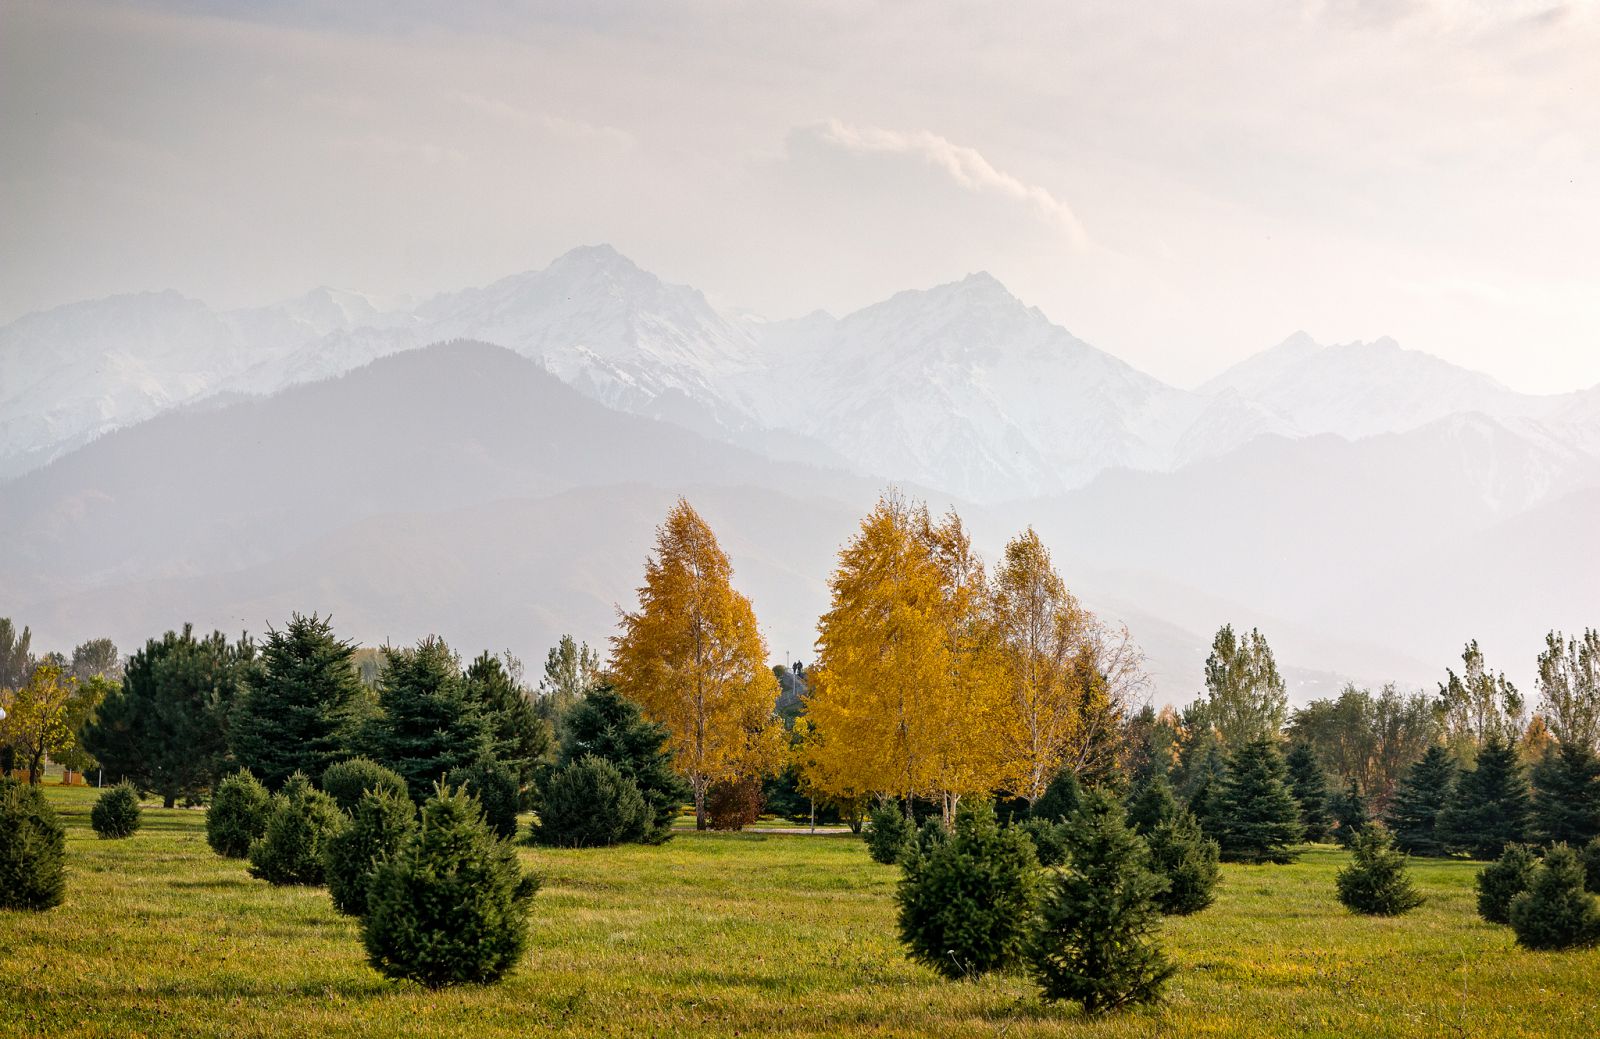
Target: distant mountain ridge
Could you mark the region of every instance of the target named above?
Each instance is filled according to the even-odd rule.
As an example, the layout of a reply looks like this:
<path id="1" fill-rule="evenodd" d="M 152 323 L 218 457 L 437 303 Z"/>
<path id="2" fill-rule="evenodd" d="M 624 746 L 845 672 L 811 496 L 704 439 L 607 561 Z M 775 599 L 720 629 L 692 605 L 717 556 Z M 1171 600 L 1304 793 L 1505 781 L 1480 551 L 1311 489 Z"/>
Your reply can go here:
<path id="1" fill-rule="evenodd" d="M 845 466 L 876 478 L 913 480 L 971 500 L 996 501 L 1066 493 L 1112 468 L 1162 472 L 1229 452 L 1261 435 L 1297 437 L 1329 432 L 1350 438 L 1405 431 L 1450 414 L 1480 412 L 1548 448 L 1600 454 L 1600 390 L 1545 398 L 1515 394 L 1485 377 L 1387 342 L 1324 348 L 1300 333 L 1191 391 L 1170 386 L 1085 343 L 1021 302 L 986 272 L 928 290 L 910 290 L 840 319 L 819 312 L 791 321 L 765 322 L 723 314 L 696 289 L 664 282 L 605 245 L 565 253 L 545 269 L 434 297 L 412 307 L 385 308 L 358 294 L 323 288 L 280 305 L 219 313 L 174 292 L 120 297 L 30 315 L 0 329 L 0 479 L 21 474 L 106 431 L 212 395 L 261 395 L 346 372 L 379 357 L 458 337 L 491 342 L 521 354 L 607 407 L 665 420 L 723 440 L 747 444 L 778 460 Z"/>

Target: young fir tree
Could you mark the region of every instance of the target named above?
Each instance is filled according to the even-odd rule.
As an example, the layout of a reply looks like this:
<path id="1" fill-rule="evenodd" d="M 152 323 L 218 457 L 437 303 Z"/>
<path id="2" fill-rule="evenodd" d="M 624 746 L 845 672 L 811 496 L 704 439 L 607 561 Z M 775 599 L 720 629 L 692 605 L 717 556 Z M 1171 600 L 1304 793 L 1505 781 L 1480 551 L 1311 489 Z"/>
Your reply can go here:
<path id="1" fill-rule="evenodd" d="M 542 793 L 538 819 L 529 834 L 531 842 L 549 846 L 583 848 L 602 847 L 646 840 L 655 821 L 650 807 L 634 781 L 622 773 L 612 761 L 591 754 L 556 769 Z"/>
<path id="2" fill-rule="evenodd" d="M 1158 826 L 1176 817 L 1180 809 L 1169 782 L 1164 774 L 1157 773 L 1135 792 L 1128 804 L 1126 822 L 1142 835 L 1147 837 Z"/>
<path id="3" fill-rule="evenodd" d="M 206 833 L 208 843 L 215 852 L 228 858 L 246 858 L 253 842 L 263 835 L 271 808 L 271 794 L 246 769 L 222 779 L 214 792 L 206 814 Z"/>
<path id="4" fill-rule="evenodd" d="M 692 790 L 673 769 L 666 728 L 646 719 L 637 705 L 606 684 L 592 689 L 567 712 L 564 724 L 565 736 L 558 760 L 563 768 L 590 754 L 609 762 L 638 789 L 649 809 L 650 817 L 643 840 L 655 844 L 670 838 L 671 826 Z"/>
<path id="5" fill-rule="evenodd" d="M 303 773 L 295 773 L 273 797 L 263 835 L 251 844 L 249 854 L 251 875 L 275 885 L 321 885 L 324 881 L 323 844 L 346 824 L 346 818 L 332 798 L 314 788 Z"/>
<path id="6" fill-rule="evenodd" d="M 488 721 L 478 701 L 469 692 L 453 652 L 440 638 L 428 637 L 411 650 L 384 649 L 385 663 L 379 689 L 379 712 L 366 723 L 363 741 L 369 756 L 403 776 L 414 800 L 422 798 L 450 771 L 472 765 L 492 755 L 493 743 Z"/>
<path id="7" fill-rule="evenodd" d="M 1600 837 L 1596 837 L 1587 844 L 1583 850 L 1582 857 L 1586 875 L 1586 884 L 1589 891 L 1600 894 Z"/>
<path id="8" fill-rule="evenodd" d="M 1576 743 L 1564 743 L 1556 750 L 1547 754 L 1533 771 L 1533 829 L 1545 843 L 1566 843 L 1575 848 L 1583 847 L 1600 834 L 1600 760 L 1589 747 Z"/>
<path id="9" fill-rule="evenodd" d="M 1192 813 L 1184 809 L 1161 819 L 1146 835 L 1150 856 L 1150 868 L 1168 881 L 1168 888 L 1157 896 L 1157 904 L 1165 915 L 1188 915 L 1209 907 L 1214 901 L 1214 890 L 1219 874 L 1220 849 L 1216 841 L 1205 837 Z"/>
<path id="10" fill-rule="evenodd" d="M 1365 797 L 1357 780 L 1351 777 L 1344 788 L 1331 802 L 1331 811 L 1336 824 L 1335 835 L 1341 847 L 1352 847 L 1357 836 L 1371 819 Z"/>
<path id="11" fill-rule="evenodd" d="M 911 957 L 949 978 L 973 977 L 1009 967 L 1021 959 L 1037 901 L 1039 869 L 1031 841 L 1016 827 L 1000 828 L 991 805 L 982 801 L 960 804 L 953 833 L 924 854 L 904 857 L 904 872 L 897 891 L 900 935 Z"/>
<path id="12" fill-rule="evenodd" d="M 514 838 L 518 828 L 518 812 L 522 797 L 517 773 L 510 764 L 499 760 L 481 759 L 477 763 L 451 771 L 445 781 L 450 785 L 461 789 L 478 801 L 484 813 L 485 821 L 499 838 Z"/>
<path id="13" fill-rule="evenodd" d="M 1094 792 L 1068 824 L 1068 865 L 1050 878 L 1027 958 L 1045 999 L 1078 1002 L 1091 1014 L 1154 1000 L 1174 969 L 1154 942 L 1161 915 L 1157 900 L 1167 883 L 1148 868 L 1148 850 L 1138 835 L 1126 826 L 1120 805 L 1103 793 Z"/>
<path id="14" fill-rule="evenodd" d="M 893 802 L 884 802 L 875 807 L 869 817 L 865 832 L 865 839 L 871 858 L 881 864 L 892 865 L 899 862 L 915 838 L 916 828 L 899 805 Z"/>
<path id="15" fill-rule="evenodd" d="M 96 801 L 91 812 L 91 825 L 97 835 L 103 838 L 116 839 L 131 837 L 140 827 L 142 813 L 137 789 L 130 783 L 125 781 L 103 791 Z"/>
<path id="16" fill-rule="evenodd" d="M 1075 772 L 1070 769 L 1062 769 L 1052 779 L 1041 796 L 1033 803 L 1031 816 L 1053 822 L 1062 822 L 1074 815 L 1081 802 L 1084 793 Z"/>
<path id="17" fill-rule="evenodd" d="M 1510 922 L 1519 944 L 1529 949 L 1546 950 L 1588 947 L 1600 943 L 1600 902 L 1585 889 L 1584 869 L 1579 856 L 1567 844 L 1558 844 L 1549 849 L 1535 871 L 1527 889 L 1513 898 L 1510 908 Z"/>
<path id="18" fill-rule="evenodd" d="M 41 789 L 12 777 L 0 777 L 0 909 L 47 910 L 61 903 L 65 896 L 65 877 L 64 860 L 65 831 Z"/>
<path id="19" fill-rule="evenodd" d="M 491 834 L 474 799 L 440 786 L 422 807 L 420 823 L 395 853 L 377 864 L 367 888 L 367 911 L 360 924 L 370 965 L 388 977 L 414 980 L 430 988 L 496 981 L 515 965 L 527 943 L 527 911 L 539 885 L 536 878 L 521 871 L 514 845 Z"/>
<path id="20" fill-rule="evenodd" d="M 1394 848 L 1392 835 L 1380 822 L 1362 827 L 1352 842 L 1353 860 L 1336 874 L 1336 886 L 1340 902 L 1352 911 L 1366 915 L 1389 916 L 1401 915 L 1421 905 L 1424 899 L 1416 890 L 1408 875 L 1405 855 Z"/>
<path id="21" fill-rule="evenodd" d="M 1480 750 L 1476 768 L 1461 775 L 1440 817 L 1438 827 L 1442 842 L 1453 851 L 1468 852 L 1474 859 L 1489 860 L 1498 857 L 1507 844 L 1527 840 L 1531 792 L 1513 746 L 1496 736 L 1491 736 Z"/>
<path id="22" fill-rule="evenodd" d="M 323 864 L 332 902 L 341 913 L 359 917 L 366 912 L 368 887 L 377 864 L 393 855 L 416 829 L 416 807 L 405 793 L 381 788 L 365 792 L 353 807 L 350 823 L 327 838 L 322 847 Z"/>
<path id="23" fill-rule="evenodd" d="M 1510 922 L 1510 906 L 1513 899 L 1528 888 L 1539 860 L 1535 850 L 1526 844 L 1514 843 L 1506 846 L 1498 859 L 1480 870 L 1476 878 L 1478 914 L 1487 922 L 1505 924 Z"/>
<path id="24" fill-rule="evenodd" d="M 1450 754 L 1442 745 L 1430 746 L 1425 756 L 1408 769 L 1397 786 L 1386 816 L 1386 821 L 1394 836 L 1396 847 L 1410 855 L 1440 857 L 1449 853 L 1438 833 L 1439 818 L 1452 792 L 1456 777 L 1456 766 Z"/>
<path id="25" fill-rule="evenodd" d="M 513 769 L 521 805 L 522 793 L 533 785 L 541 762 L 549 756 L 552 749 L 552 731 L 550 723 L 540 716 L 534 704 L 519 686 L 501 659 L 486 652 L 475 659 L 465 672 L 465 680 L 469 696 L 477 703 L 487 719 L 496 759 Z"/>
<path id="26" fill-rule="evenodd" d="M 1292 792 L 1299 806 L 1301 821 L 1307 842 L 1318 843 L 1328 838 L 1333 820 L 1329 810 L 1329 796 L 1326 773 L 1309 743 L 1301 742 L 1296 744 L 1286 758 Z"/>
<path id="27" fill-rule="evenodd" d="M 1229 760 L 1216 807 L 1222 857 L 1227 861 L 1288 863 L 1296 857 L 1289 847 L 1303 838 L 1298 805 L 1289 789 L 1285 764 L 1274 743 L 1265 737 L 1248 741 Z"/>
<path id="28" fill-rule="evenodd" d="M 369 791 L 384 791 L 404 797 L 410 796 L 406 782 L 398 773 L 366 757 L 359 756 L 333 763 L 323 772 L 320 783 L 322 790 L 334 799 L 345 813 L 352 813 L 363 795 Z"/>
<path id="29" fill-rule="evenodd" d="M 365 702 L 365 692 L 353 662 L 354 644 L 336 639 L 329 618 L 294 614 L 283 630 L 270 630 L 261 647 L 259 661 L 232 712 L 228 741 L 236 761 L 255 775 L 270 789 L 278 789 L 295 771 L 316 777 L 348 751 L 359 709 Z"/>

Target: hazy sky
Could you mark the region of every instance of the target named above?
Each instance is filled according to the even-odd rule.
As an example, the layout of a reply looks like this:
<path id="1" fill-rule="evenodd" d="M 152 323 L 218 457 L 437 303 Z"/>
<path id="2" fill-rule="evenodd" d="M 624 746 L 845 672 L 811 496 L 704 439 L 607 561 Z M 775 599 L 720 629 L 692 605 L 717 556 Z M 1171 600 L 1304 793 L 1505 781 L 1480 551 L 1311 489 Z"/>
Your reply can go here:
<path id="1" fill-rule="evenodd" d="M 837 312 L 985 268 L 1071 331 L 1159 376 L 1188 385 L 1302 327 L 1323 342 L 1388 335 L 1534 391 L 1600 383 L 1600 6 L 1502 2 L 946 2 L 434 3 L 93 2 L 6 0 L 0 9 L 0 321 L 61 302 L 125 291 L 174 287 L 220 306 L 270 302 L 325 283 L 376 293 L 427 294 L 538 266 L 576 244 L 607 241 L 666 279 L 700 286 L 719 303 L 786 317 L 821 307 Z"/>

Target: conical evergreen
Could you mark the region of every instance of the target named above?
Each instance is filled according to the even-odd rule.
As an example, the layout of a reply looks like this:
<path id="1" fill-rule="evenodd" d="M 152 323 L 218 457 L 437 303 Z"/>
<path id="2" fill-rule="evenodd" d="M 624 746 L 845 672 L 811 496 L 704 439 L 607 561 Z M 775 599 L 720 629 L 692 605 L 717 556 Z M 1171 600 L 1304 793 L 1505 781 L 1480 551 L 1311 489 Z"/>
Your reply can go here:
<path id="1" fill-rule="evenodd" d="M 1566 743 L 1547 755 L 1534 770 L 1533 827 L 1540 840 L 1549 843 L 1566 843 L 1575 848 L 1582 848 L 1600 834 L 1600 760 L 1590 748 L 1578 743 Z"/>
<path id="2" fill-rule="evenodd" d="M 1406 856 L 1394 848 L 1392 835 L 1380 822 L 1362 827 L 1350 844 L 1354 851 L 1353 861 L 1336 874 L 1336 886 L 1340 902 L 1352 911 L 1366 915 L 1389 916 L 1401 915 L 1421 905 L 1424 900 L 1407 876 Z"/>
<path id="3" fill-rule="evenodd" d="M 651 843 L 669 839 L 671 825 L 692 793 L 689 784 L 674 771 L 666 727 L 645 719 L 640 708 L 607 684 L 592 690 L 569 710 L 563 722 L 564 736 L 559 759 L 563 767 L 590 755 L 609 761 L 625 779 L 632 781 L 648 806 L 651 816 L 643 839 Z"/>
<path id="4" fill-rule="evenodd" d="M 320 885 L 324 883 L 323 844 L 346 824 L 346 818 L 332 798 L 314 788 L 302 773 L 295 773 L 284 785 L 283 790 L 273 796 L 263 835 L 250 845 L 249 858 L 251 875 L 275 885 Z"/>
<path id="5" fill-rule="evenodd" d="M 325 841 L 322 851 L 329 892 L 336 909 L 348 915 L 361 916 L 366 912 L 368 887 L 377 864 L 393 855 L 416 829 L 416 809 L 408 795 L 381 788 L 364 793 L 354 806 L 350 823 Z"/>
<path id="6" fill-rule="evenodd" d="M 865 839 L 871 858 L 881 864 L 891 865 L 898 862 L 914 840 L 916 832 L 915 824 L 906 816 L 901 806 L 893 802 L 885 802 L 876 806 L 869 816 L 865 830 Z"/>
<path id="7" fill-rule="evenodd" d="M 973 977 L 1009 967 L 1022 958 L 1038 895 L 1039 870 L 1032 844 L 1020 828 L 999 826 L 992 807 L 985 801 L 963 802 L 958 809 L 953 833 L 921 855 L 908 855 L 903 859 L 904 871 L 897 891 L 899 931 L 910 957 L 949 978 Z"/>
<path id="8" fill-rule="evenodd" d="M 1589 891 L 1600 894 L 1600 837 L 1596 837 L 1585 846 L 1582 855 L 1586 876 L 1586 886 Z"/>
<path id="9" fill-rule="evenodd" d="M 1303 837 L 1298 805 L 1289 789 L 1285 764 L 1275 745 L 1269 738 L 1258 738 L 1245 744 L 1229 760 L 1215 810 L 1223 859 L 1228 861 L 1288 863 L 1295 857 L 1289 847 L 1299 842 Z"/>
<path id="10" fill-rule="evenodd" d="M 125 781 L 102 791 L 91 812 L 91 825 L 97 835 L 103 838 L 114 839 L 131 837 L 140 827 L 142 814 L 137 788 L 131 782 Z"/>
<path id="11" fill-rule="evenodd" d="M 408 650 L 384 649 L 385 661 L 379 688 L 379 712 L 366 723 L 362 742 L 368 756 L 402 775 L 414 800 L 424 798 L 451 770 L 471 766 L 492 755 L 493 743 L 489 723 L 479 703 L 468 690 L 454 654 L 441 639 L 430 637 Z"/>
<path id="12" fill-rule="evenodd" d="M 1507 844 L 1525 841 L 1528 835 L 1531 797 L 1527 781 L 1513 746 L 1492 735 L 1479 752 L 1476 768 L 1460 776 L 1439 820 L 1438 829 L 1442 842 L 1452 851 L 1466 852 L 1476 859 L 1491 860 L 1498 857 Z"/>
<path id="13" fill-rule="evenodd" d="M 1148 849 L 1138 835 L 1126 825 L 1120 805 L 1101 792 L 1087 794 L 1084 804 L 1068 823 L 1068 864 L 1050 879 L 1029 953 L 1029 964 L 1046 1000 L 1079 1002 L 1089 1014 L 1157 1000 L 1162 986 L 1175 970 L 1155 943 L 1161 916 L 1157 899 L 1168 883 L 1149 869 Z"/>
<path id="14" fill-rule="evenodd" d="M 1410 855 L 1442 857 L 1448 852 L 1438 833 L 1438 819 L 1452 792 L 1456 777 L 1456 766 L 1449 752 L 1442 746 L 1436 745 L 1429 748 L 1425 756 L 1410 767 L 1397 786 L 1386 816 L 1386 821 L 1394 836 L 1396 846 Z"/>
<path id="15" fill-rule="evenodd" d="M 1579 856 L 1567 844 L 1557 844 L 1548 850 L 1542 862 L 1535 871 L 1527 890 L 1517 895 L 1510 905 L 1510 922 L 1519 944 L 1532 949 L 1547 950 L 1586 947 L 1600 943 L 1600 902 L 1585 889 L 1584 869 Z"/>
<path id="16" fill-rule="evenodd" d="M 367 913 L 362 919 L 362 937 L 371 966 L 388 977 L 414 980 L 428 987 L 495 982 L 517 963 L 527 942 L 528 908 L 539 884 L 536 878 L 521 871 L 513 844 L 492 835 L 475 800 L 440 784 L 421 810 L 420 824 L 394 854 L 378 864 L 367 888 Z"/>
<path id="17" fill-rule="evenodd" d="M 1129 802 L 1126 822 L 1142 835 L 1147 836 L 1160 825 L 1176 817 L 1180 809 L 1169 782 L 1164 773 L 1157 773 L 1139 788 Z"/>
<path id="18" fill-rule="evenodd" d="M 1352 847 L 1357 836 L 1371 819 L 1366 799 L 1357 780 L 1351 778 L 1343 789 L 1332 801 L 1331 810 L 1336 826 L 1334 833 L 1339 844 L 1344 847 Z"/>
<path id="19" fill-rule="evenodd" d="M 533 784 L 541 762 L 551 753 L 553 740 L 550 724 L 540 716 L 533 703 L 513 679 L 500 659 L 486 652 L 475 659 L 467 669 L 464 677 L 470 698 L 477 703 L 487 719 L 496 759 L 513 770 L 519 794 L 518 807 L 521 807 L 521 793 Z"/>
<path id="20" fill-rule="evenodd" d="M 1295 744 L 1286 758 L 1292 793 L 1300 809 L 1300 817 L 1306 840 L 1313 843 L 1322 842 L 1328 838 L 1333 820 L 1328 808 L 1329 798 L 1326 773 L 1311 746 L 1305 742 Z"/>
<path id="21" fill-rule="evenodd" d="M 602 847 L 646 840 L 654 821 L 651 809 L 635 782 L 626 776 L 609 760 L 591 754 L 556 769 L 546 782 L 541 795 L 538 820 L 531 828 L 529 836 L 532 843 L 573 848 Z"/>
<path id="22" fill-rule="evenodd" d="M 64 863 L 65 831 L 39 786 L 24 783 L 13 777 L 0 777 L 0 909 L 48 910 L 64 901 L 66 887 Z"/>
<path id="23" fill-rule="evenodd" d="M 245 858 L 251 846 L 264 833 L 271 808 L 271 796 L 264 786 L 247 770 L 241 770 L 221 780 L 214 792 L 206 813 L 206 835 L 208 843 L 215 852 L 228 858 Z"/>
<path id="24" fill-rule="evenodd" d="M 366 695 L 354 663 L 354 644 L 336 639 L 331 627 L 331 619 L 295 614 L 282 631 L 270 630 L 261 646 L 257 666 L 249 671 L 247 682 L 232 713 L 227 741 L 237 762 L 261 780 L 269 789 L 276 790 L 296 771 L 319 777 L 330 764 L 347 755 Z"/>
<path id="25" fill-rule="evenodd" d="M 1506 846 L 1499 858 L 1479 871 L 1476 878 L 1478 914 L 1487 922 L 1505 924 L 1510 923 L 1509 914 L 1512 900 L 1528 888 L 1539 860 L 1534 850 L 1526 844 L 1514 843 Z"/>
<path id="26" fill-rule="evenodd" d="M 1214 901 L 1214 888 L 1218 878 L 1220 849 L 1216 841 L 1205 837 L 1193 815 L 1184 809 L 1162 819 L 1146 836 L 1150 854 L 1150 869 L 1168 881 L 1168 888 L 1157 896 L 1157 903 L 1163 913 L 1169 915 L 1188 915 L 1209 907 Z"/>
<path id="27" fill-rule="evenodd" d="M 1077 809 L 1083 797 L 1082 787 L 1075 773 L 1070 769 L 1063 769 L 1054 777 L 1033 806 L 1032 816 L 1054 822 L 1061 822 L 1070 817 Z"/>

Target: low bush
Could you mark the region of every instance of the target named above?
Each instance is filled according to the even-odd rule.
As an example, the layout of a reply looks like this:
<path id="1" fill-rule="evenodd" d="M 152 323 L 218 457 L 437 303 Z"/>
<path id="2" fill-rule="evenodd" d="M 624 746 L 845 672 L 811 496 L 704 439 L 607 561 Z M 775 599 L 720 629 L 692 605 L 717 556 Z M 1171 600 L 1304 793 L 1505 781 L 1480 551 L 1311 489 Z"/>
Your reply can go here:
<path id="1" fill-rule="evenodd" d="M 98 836 L 109 839 L 128 838 L 139 829 L 141 822 L 141 810 L 138 790 L 130 783 L 125 781 L 104 791 L 97 799 L 91 811 L 91 826 Z"/>
<path id="2" fill-rule="evenodd" d="M 707 825 L 711 830 L 726 831 L 738 831 L 756 822 L 764 807 L 761 781 L 757 778 L 720 781 L 711 785 L 707 791 L 706 804 Z"/>
<path id="3" fill-rule="evenodd" d="M 208 845 L 218 854 L 232 858 L 246 858 L 253 842 L 261 837 L 265 831 L 271 798 L 264 786 L 246 769 L 222 779 L 215 789 L 206 816 L 206 833 Z"/>
<path id="4" fill-rule="evenodd" d="M 367 889 L 367 913 L 362 919 L 362 938 L 371 966 L 388 977 L 413 980 L 431 988 L 496 981 L 517 963 L 527 942 L 527 909 L 539 886 L 536 878 L 522 873 L 512 842 L 496 837 L 484 821 L 479 803 L 461 792 L 442 787 L 422 807 L 420 825 L 407 836 L 396 853 L 377 864 Z"/>
<path id="5" fill-rule="evenodd" d="M 335 800 L 341 810 L 351 813 L 365 792 L 375 790 L 383 790 L 406 797 L 410 796 L 406 781 L 399 773 L 367 757 L 359 756 L 334 763 L 325 770 L 321 778 L 321 789 Z"/>
<path id="6" fill-rule="evenodd" d="M 1408 878 L 1406 856 L 1393 847 L 1393 834 L 1380 823 L 1369 823 L 1356 834 L 1352 841 L 1353 861 L 1336 874 L 1336 885 L 1339 901 L 1352 911 L 1366 915 L 1399 916 L 1419 906 L 1425 901 Z"/>
<path id="7" fill-rule="evenodd" d="M 1583 854 L 1583 860 L 1586 878 L 1586 887 L 1590 892 L 1600 894 L 1600 837 L 1596 837 L 1586 844 Z"/>
<path id="8" fill-rule="evenodd" d="M 40 789 L 12 777 L 0 778 L 0 908 L 42 911 L 60 904 L 65 898 L 65 873 L 64 864 L 65 830 Z"/>
<path id="9" fill-rule="evenodd" d="M 325 879 L 323 844 L 346 824 L 346 818 L 332 798 L 314 788 L 302 773 L 295 773 L 286 783 L 282 791 L 273 796 L 264 834 L 250 846 L 249 858 L 251 875 L 275 885 L 321 885 Z"/>
<path id="10" fill-rule="evenodd" d="M 634 782 L 624 776 L 610 761 L 590 755 L 582 757 L 556 771 L 547 784 L 540 802 L 539 818 L 530 831 L 533 843 L 574 848 L 609 846 L 643 840 L 651 830 L 653 819 L 652 811 Z"/>

